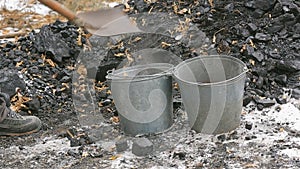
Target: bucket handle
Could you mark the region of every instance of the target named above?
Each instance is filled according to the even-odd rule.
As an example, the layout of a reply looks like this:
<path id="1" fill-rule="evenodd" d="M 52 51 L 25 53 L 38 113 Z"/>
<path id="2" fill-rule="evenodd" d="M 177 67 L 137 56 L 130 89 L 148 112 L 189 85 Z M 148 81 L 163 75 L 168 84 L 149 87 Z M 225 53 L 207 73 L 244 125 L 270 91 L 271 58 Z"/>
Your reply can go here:
<path id="1" fill-rule="evenodd" d="M 175 67 L 173 67 L 169 69 L 160 73 L 158 73 L 154 75 L 143 75 L 143 77 L 151 77 L 164 75 L 169 76 L 173 76 L 173 73 L 175 69 Z M 115 72 L 115 68 L 112 69 L 107 71 L 106 79 L 113 79 L 115 77 L 124 78 L 124 76 L 119 76 L 114 73 Z"/>
<path id="2" fill-rule="evenodd" d="M 169 76 L 173 76 L 174 75 L 175 67 L 173 67 L 169 69 L 169 70 L 165 72 L 164 71 L 165 75 Z"/>

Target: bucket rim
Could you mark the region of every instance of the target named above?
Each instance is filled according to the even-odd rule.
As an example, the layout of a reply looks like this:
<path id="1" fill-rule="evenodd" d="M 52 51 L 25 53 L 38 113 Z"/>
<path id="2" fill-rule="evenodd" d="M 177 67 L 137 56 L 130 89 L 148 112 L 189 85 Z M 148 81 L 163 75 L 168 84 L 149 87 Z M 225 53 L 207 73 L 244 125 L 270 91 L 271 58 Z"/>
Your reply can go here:
<path id="1" fill-rule="evenodd" d="M 249 70 L 244 62 L 241 61 L 241 60 L 231 56 L 227 55 L 201 55 L 196 57 L 188 59 L 180 63 L 176 66 L 174 68 L 173 72 L 173 76 L 178 80 L 182 82 L 190 85 L 207 86 L 211 86 L 222 85 L 227 84 L 238 79 L 242 78 Z M 193 82 L 185 80 L 178 76 L 176 72 L 178 68 L 182 67 L 184 64 L 189 63 L 195 60 L 200 60 L 207 59 L 207 58 L 211 59 L 216 58 L 225 59 L 229 59 L 235 61 L 235 62 L 240 64 L 244 67 L 242 72 L 238 75 L 229 79 L 227 79 L 223 81 L 208 83 Z"/>
<path id="2" fill-rule="evenodd" d="M 131 66 L 118 69 L 114 70 L 111 70 L 107 71 L 107 75 L 106 78 L 110 80 L 112 80 L 116 82 L 132 82 L 149 80 L 157 78 L 164 76 L 172 76 L 173 68 L 174 70 L 174 65 L 169 63 L 149 63 L 151 64 L 137 65 Z M 161 72 L 149 75 L 137 75 L 133 77 L 131 76 L 120 76 L 119 74 L 128 72 L 133 71 L 140 70 L 138 69 L 142 70 L 140 71 L 149 69 L 151 68 L 164 69 L 164 68 L 166 69 L 161 71 Z"/>

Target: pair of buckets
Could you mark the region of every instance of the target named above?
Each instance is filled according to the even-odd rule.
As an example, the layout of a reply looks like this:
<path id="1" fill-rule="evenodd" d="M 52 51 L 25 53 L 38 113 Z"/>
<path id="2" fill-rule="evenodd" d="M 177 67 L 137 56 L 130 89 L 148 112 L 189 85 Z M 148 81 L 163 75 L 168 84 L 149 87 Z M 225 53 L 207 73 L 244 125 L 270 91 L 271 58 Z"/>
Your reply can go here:
<path id="1" fill-rule="evenodd" d="M 115 105 L 119 113 L 120 121 L 120 126 L 126 135 L 135 135 L 161 132 L 169 128 L 173 123 L 172 79 L 174 78 L 179 86 L 184 108 L 187 114 L 190 127 L 197 132 L 209 134 L 217 134 L 231 131 L 239 126 L 241 113 L 245 79 L 247 70 L 246 66 L 242 61 L 230 56 L 217 55 L 215 56 L 202 56 L 189 59 L 182 62 L 175 66 L 167 63 L 154 63 L 123 68 L 109 72 L 107 77 L 111 80 L 111 90 Z"/>

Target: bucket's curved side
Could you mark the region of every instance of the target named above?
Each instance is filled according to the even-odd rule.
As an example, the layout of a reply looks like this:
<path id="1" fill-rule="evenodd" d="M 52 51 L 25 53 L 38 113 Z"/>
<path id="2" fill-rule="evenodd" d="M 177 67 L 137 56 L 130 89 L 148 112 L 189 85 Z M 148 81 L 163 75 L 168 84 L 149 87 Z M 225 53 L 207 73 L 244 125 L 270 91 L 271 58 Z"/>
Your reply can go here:
<path id="1" fill-rule="evenodd" d="M 181 84 L 182 87 L 181 90 L 184 89 L 184 93 L 181 94 L 186 96 L 184 97 L 189 97 L 192 95 L 185 92 L 187 88 L 192 88 L 189 90 L 193 91 L 195 90 L 199 91 L 200 95 L 199 103 L 197 108 L 198 112 L 192 112 L 196 108 L 190 109 L 195 106 L 190 102 L 185 99 L 183 99 L 186 111 L 190 113 L 187 114 L 197 114 L 196 120 L 190 120 L 190 125 L 195 131 L 208 134 L 217 134 L 231 131 L 240 125 L 240 115 L 242 111 L 243 90 L 240 89 L 244 87 L 245 75 L 238 79 L 233 83 L 227 85 L 221 86 L 222 85 L 214 86 L 200 86 L 186 87 L 185 84 Z"/>
<path id="2" fill-rule="evenodd" d="M 172 115 L 173 111 L 172 96 L 172 77 L 166 73 L 164 74 L 159 73 L 159 74 L 152 76 L 139 77 L 138 79 L 134 79 L 134 75 L 132 76 L 133 80 L 128 79 L 127 77 L 123 79 L 119 76 L 116 77 L 116 79 L 112 79 L 111 86 L 113 99 L 117 109 L 119 113 L 121 129 L 126 133 L 124 134 L 133 135 L 151 133 L 160 132 L 168 128 L 172 125 L 173 121 L 173 117 Z M 127 70 L 129 69 L 119 69 L 119 73 Z M 160 72 L 166 72 L 163 68 Z M 138 74 L 139 69 L 136 69 L 136 70 Z M 140 69 L 141 70 L 144 70 L 144 68 Z"/>
<path id="3" fill-rule="evenodd" d="M 187 111 L 190 127 L 198 132 L 210 134 L 216 134 L 230 131 L 236 128 L 240 122 L 240 114 L 242 110 L 242 103 L 244 84 L 246 75 L 244 69 L 246 65 L 241 62 L 236 62 L 235 58 L 233 59 L 232 63 L 233 68 L 228 66 L 229 62 L 224 64 L 219 64 L 219 62 L 212 62 L 213 64 L 206 60 L 206 63 L 199 62 L 199 65 L 189 65 L 190 62 L 196 62 L 196 61 L 214 58 L 220 59 L 220 63 L 222 62 L 222 59 L 231 59 L 231 57 L 213 56 L 198 58 L 194 58 L 176 66 L 174 75 L 179 85 L 185 110 Z M 204 72 L 207 74 L 204 79 L 214 80 L 218 75 L 217 79 L 222 81 L 211 83 L 208 82 L 204 83 L 198 83 L 199 79 L 205 77 L 202 75 L 198 75 Z M 227 73 L 235 73 L 235 77 L 227 79 L 222 79 L 225 77 L 231 77 Z M 175 71 L 180 71 L 185 72 L 182 74 Z M 219 66 L 218 68 L 210 67 L 212 66 Z M 195 76 L 193 77 L 186 77 L 187 76 Z M 181 76 L 186 76 L 184 77 L 178 77 Z M 239 72 L 232 72 L 237 71 Z"/>

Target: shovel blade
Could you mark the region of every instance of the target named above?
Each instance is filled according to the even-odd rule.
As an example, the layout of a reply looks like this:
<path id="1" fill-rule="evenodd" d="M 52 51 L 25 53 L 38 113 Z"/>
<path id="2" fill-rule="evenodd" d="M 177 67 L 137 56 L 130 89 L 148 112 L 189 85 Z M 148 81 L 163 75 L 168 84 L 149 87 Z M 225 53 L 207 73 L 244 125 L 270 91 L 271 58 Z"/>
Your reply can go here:
<path id="1" fill-rule="evenodd" d="M 112 36 L 121 34 L 138 32 L 142 32 L 133 21 L 131 21 L 127 14 L 123 12 L 122 8 L 118 7 L 114 8 L 106 9 L 102 9 L 95 11 L 91 11 L 79 13 L 78 12 L 77 17 L 80 19 L 85 23 L 90 26 L 85 28 L 91 33 L 100 36 Z"/>

